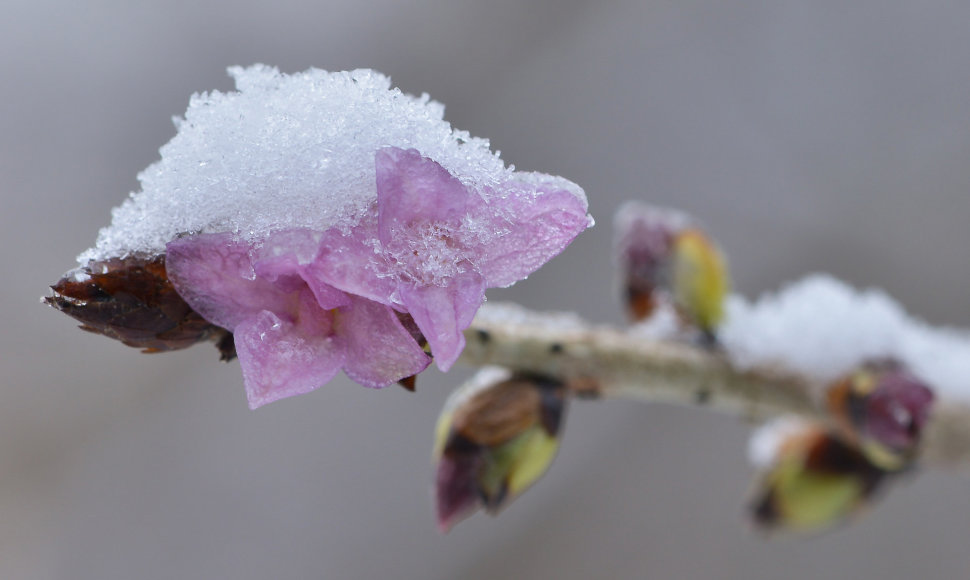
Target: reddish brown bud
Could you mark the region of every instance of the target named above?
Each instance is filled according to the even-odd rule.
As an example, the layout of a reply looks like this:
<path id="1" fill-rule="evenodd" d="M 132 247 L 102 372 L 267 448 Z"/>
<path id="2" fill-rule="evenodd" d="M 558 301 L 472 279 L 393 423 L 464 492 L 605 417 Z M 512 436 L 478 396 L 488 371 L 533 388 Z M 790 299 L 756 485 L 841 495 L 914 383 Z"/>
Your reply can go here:
<path id="1" fill-rule="evenodd" d="M 53 295 L 43 298 L 46 303 L 81 322 L 81 329 L 119 340 L 129 346 L 140 348 L 145 352 L 156 352 L 183 349 L 203 340 L 215 340 L 223 360 L 230 360 L 236 356 L 231 332 L 211 324 L 190 308 L 174 289 L 166 274 L 164 255 L 151 258 L 130 257 L 91 263 L 68 273 L 52 287 Z"/>

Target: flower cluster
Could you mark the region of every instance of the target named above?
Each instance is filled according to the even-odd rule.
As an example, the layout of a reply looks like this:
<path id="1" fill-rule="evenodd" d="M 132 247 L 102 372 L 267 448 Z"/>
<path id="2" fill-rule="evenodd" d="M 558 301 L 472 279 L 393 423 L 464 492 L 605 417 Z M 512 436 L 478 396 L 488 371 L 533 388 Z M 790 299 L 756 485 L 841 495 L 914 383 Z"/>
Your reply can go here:
<path id="1" fill-rule="evenodd" d="M 386 147 L 376 152 L 377 196 L 375 212 L 346 232 L 336 227 L 322 232 L 303 229 L 278 231 L 256 245 L 221 233 L 184 236 L 166 246 L 168 274 L 180 296 L 208 321 L 233 332 L 251 407 L 317 388 L 343 369 L 350 378 L 366 386 L 381 387 L 419 373 L 432 361 L 421 346 L 425 340 L 439 368 L 448 371 L 465 346 L 462 331 L 469 326 L 489 287 L 505 286 L 525 277 L 563 249 L 588 223 L 584 201 L 552 180 L 522 179 L 502 183 L 503 195 L 484 196 L 466 186 L 437 163 L 413 149 Z"/>
<path id="2" fill-rule="evenodd" d="M 444 107 L 424 95 L 416 98 L 391 87 L 389 78 L 369 69 L 334 73 L 313 69 L 292 76 L 258 65 L 231 69 L 238 91 L 195 94 L 173 140 L 161 148 L 161 159 L 138 175 L 143 188 L 113 211 L 112 224 L 99 233 L 97 245 L 79 256 L 80 267 L 55 284 L 47 302 L 81 321 L 85 328 L 152 351 L 182 348 L 199 341 L 217 339 L 224 359 L 238 354 L 251 408 L 320 387 L 342 369 L 351 379 L 373 388 L 410 380 L 434 360 L 443 371 L 452 366 L 464 348 L 463 334 L 483 301 L 485 288 L 508 286 L 535 271 L 592 224 L 583 190 L 563 178 L 508 168 L 486 142 L 455 129 L 443 119 Z"/>

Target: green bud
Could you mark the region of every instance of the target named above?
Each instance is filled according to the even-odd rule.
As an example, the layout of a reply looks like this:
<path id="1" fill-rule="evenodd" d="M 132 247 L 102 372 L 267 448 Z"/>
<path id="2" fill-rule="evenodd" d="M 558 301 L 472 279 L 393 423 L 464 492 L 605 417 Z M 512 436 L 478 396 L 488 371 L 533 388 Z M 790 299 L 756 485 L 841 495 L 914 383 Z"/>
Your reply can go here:
<path id="1" fill-rule="evenodd" d="M 871 463 L 861 451 L 822 427 L 814 424 L 805 424 L 801 430 L 788 432 L 776 447 L 773 461 L 762 475 L 751 511 L 756 524 L 764 529 L 803 532 L 818 531 L 840 523 L 854 515 L 872 498 L 885 480 L 886 473 Z"/>
<path id="2" fill-rule="evenodd" d="M 436 480 L 436 500 L 439 527 L 444 531 L 482 507 L 489 513 L 495 514 L 531 486 L 548 468 L 558 449 L 558 435 L 565 407 L 565 390 L 561 382 L 532 375 L 512 374 L 502 369 L 489 368 L 482 371 L 452 395 L 441 414 L 436 428 L 434 458 L 437 467 Z"/>

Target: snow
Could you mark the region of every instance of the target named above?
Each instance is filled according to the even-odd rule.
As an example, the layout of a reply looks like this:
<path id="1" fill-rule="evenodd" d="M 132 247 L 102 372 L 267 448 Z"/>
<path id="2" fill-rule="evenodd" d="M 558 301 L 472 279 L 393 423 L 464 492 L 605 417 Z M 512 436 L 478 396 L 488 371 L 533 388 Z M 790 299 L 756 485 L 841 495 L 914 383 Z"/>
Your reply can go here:
<path id="1" fill-rule="evenodd" d="M 766 294 L 752 304 L 735 295 L 729 300 L 727 320 L 717 334 L 733 363 L 743 369 L 759 366 L 780 366 L 826 382 L 834 380 L 867 360 L 891 357 L 900 361 L 914 374 L 931 386 L 940 397 L 970 403 L 970 332 L 935 328 L 908 315 L 896 301 L 880 290 L 869 289 L 860 291 L 828 275 L 814 274 L 790 285 L 775 293 Z"/>
<path id="2" fill-rule="evenodd" d="M 320 232 L 334 227 L 346 232 L 374 210 L 376 190 L 375 152 L 383 147 L 415 148 L 442 166 L 485 199 L 505 192 L 496 186 L 513 178 L 528 183 L 552 180 L 550 176 L 517 173 L 489 149 L 489 142 L 454 129 L 443 118 L 445 107 L 425 94 L 417 98 L 392 87 L 389 77 L 367 69 L 333 73 L 316 69 L 289 75 L 263 64 L 229 69 L 238 90 L 225 93 L 216 91 L 192 95 L 184 118 L 175 118 L 176 136 L 160 149 L 161 158 L 138 175 L 142 187 L 112 212 L 112 224 L 99 232 L 96 246 L 78 256 L 79 264 L 134 254 L 160 254 L 166 243 L 185 233 L 229 233 L 255 243 L 275 231 L 306 227 Z M 581 188 L 558 177 L 555 182 L 586 203 Z"/>

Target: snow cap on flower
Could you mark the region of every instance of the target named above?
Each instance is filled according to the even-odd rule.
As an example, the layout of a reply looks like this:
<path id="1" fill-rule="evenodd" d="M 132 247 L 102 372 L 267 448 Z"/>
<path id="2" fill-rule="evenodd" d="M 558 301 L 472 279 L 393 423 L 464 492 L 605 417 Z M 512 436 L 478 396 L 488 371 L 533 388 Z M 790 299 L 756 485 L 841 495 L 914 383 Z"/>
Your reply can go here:
<path id="1" fill-rule="evenodd" d="M 514 171 L 489 150 L 488 142 L 453 129 L 443 118 L 443 106 L 424 95 L 416 98 L 391 87 L 388 78 L 371 70 L 331 73 L 315 69 L 292 75 L 262 65 L 230 69 L 238 91 L 194 94 L 184 118 L 176 121 L 177 135 L 161 149 L 162 159 L 138 175 L 143 189 L 113 211 L 112 224 L 100 232 L 96 246 L 78 257 L 82 265 L 118 258 L 166 255 L 167 276 L 185 302 L 210 323 L 233 333 L 251 407 L 317 388 L 341 370 L 363 385 L 381 387 L 412 376 L 430 364 L 425 343 L 439 368 L 447 371 L 464 349 L 463 330 L 469 326 L 489 287 L 507 286 L 523 278 L 563 250 L 579 232 L 592 224 L 584 192 L 575 184 L 555 176 Z"/>
<path id="2" fill-rule="evenodd" d="M 230 67 L 237 90 L 224 93 L 217 91 L 193 94 L 184 117 L 175 119 L 177 134 L 160 149 L 161 159 L 139 174 L 141 189 L 112 212 L 112 224 L 100 231 L 96 246 L 78 256 L 80 264 L 135 254 L 160 255 L 168 242 L 185 233 L 227 233 L 256 244 L 276 230 L 307 228 L 320 232 L 334 227 L 343 231 L 372 216 L 377 195 L 375 154 L 386 146 L 418 150 L 489 202 L 509 196 L 508 182 L 554 182 L 556 188 L 570 192 L 585 209 L 587 201 L 581 188 L 563 179 L 516 172 L 489 149 L 489 142 L 455 129 L 444 119 L 444 106 L 425 95 L 415 97 L 392 87 L 389 77 L 369 69 L 335 72 L 312 69 L 297 74 L 284 74 L 272 66 Z M 530 193 L 538 195 L 539 185 L 532 185 Z"/>

